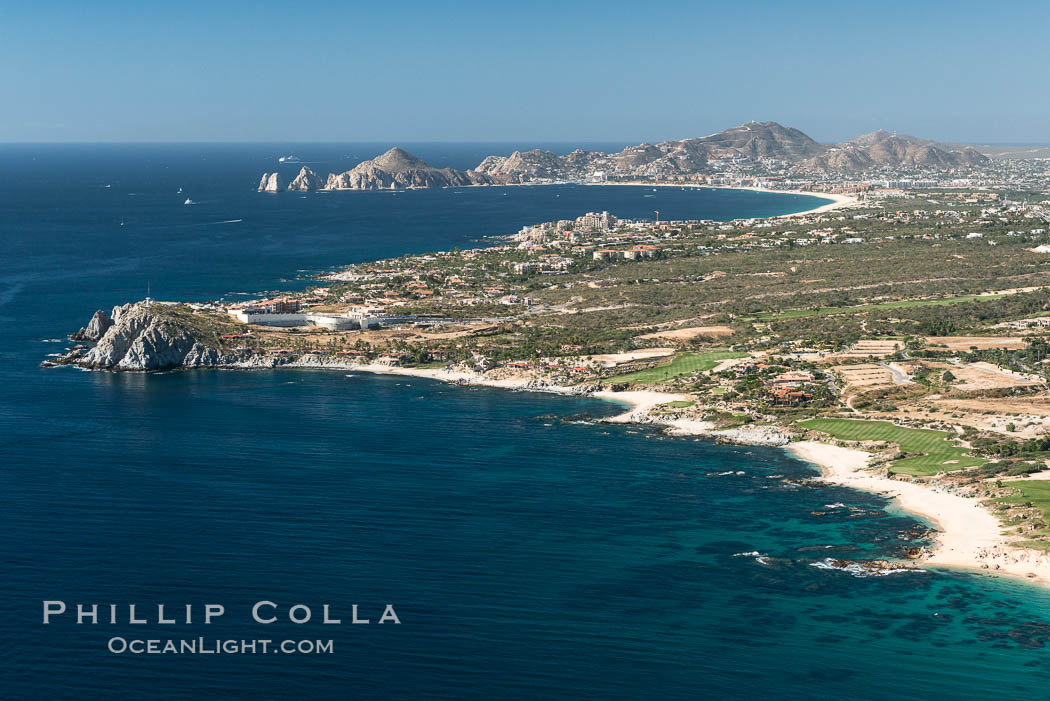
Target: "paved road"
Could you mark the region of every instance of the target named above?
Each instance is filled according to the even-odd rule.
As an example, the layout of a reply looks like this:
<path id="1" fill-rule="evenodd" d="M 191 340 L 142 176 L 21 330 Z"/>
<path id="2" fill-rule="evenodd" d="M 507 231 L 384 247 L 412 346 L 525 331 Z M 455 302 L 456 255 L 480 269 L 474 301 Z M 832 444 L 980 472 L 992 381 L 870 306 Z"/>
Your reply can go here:
<path id="1" fill-rule="evenodd" d="M 889 364 L 880 362 L 878 365 L 890 371 L 892 376 L 892 380 L 894 384 L 899 385 L 912 384 L 913 382 L 908 374 L 899 369 Z"/>

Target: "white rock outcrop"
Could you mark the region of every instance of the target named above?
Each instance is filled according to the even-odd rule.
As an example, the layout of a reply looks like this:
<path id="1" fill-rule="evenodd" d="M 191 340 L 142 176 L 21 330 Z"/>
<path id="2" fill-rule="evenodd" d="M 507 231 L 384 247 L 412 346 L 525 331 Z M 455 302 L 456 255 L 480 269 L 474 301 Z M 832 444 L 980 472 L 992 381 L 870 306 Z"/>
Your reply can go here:
<path id="1" fill-rule="evenodd" d="M 281 190 L 281 181 L 279 173 L 275 172 L 270 173 L 264 173 L 259 185 L 258 190 L 262 192 L 268 192 L 275 193 Z"/>
<path id="2" fill-rule="evenodd" d="M 114 323 L 112 317 L 103 310 L 99 310 L 95 312 L 87 326 L 82 328 L 70 336 L 70 340 L 97 342 Z"/>
<path id="3" fill-rule="evenodd" d="M 294 191 L 312 191 L 322 189 L 326 183 L 317 173 L 307 166 L 303 166 L 299 173 L 288 186 L 287 190 Z"/>
<path id="4" fill-rule="evenodd" d="M 298 175 L 288 186 L 288 190 L 299 191 L 324 190 L 380 190 L 461 186 L 491 184 L 504 181 L 473 170 L 459 170 L 451 168 L 436 168 L 400 148 L 393 148 L 376 158 L 364 161 L 348 171 L 340 173 L 331 173 L 324 179 L 309 167 L 304 166 Z M 264 173 L 258 189 L 267 192 L 277 192 L 282 187 L 278 173 Z"/>

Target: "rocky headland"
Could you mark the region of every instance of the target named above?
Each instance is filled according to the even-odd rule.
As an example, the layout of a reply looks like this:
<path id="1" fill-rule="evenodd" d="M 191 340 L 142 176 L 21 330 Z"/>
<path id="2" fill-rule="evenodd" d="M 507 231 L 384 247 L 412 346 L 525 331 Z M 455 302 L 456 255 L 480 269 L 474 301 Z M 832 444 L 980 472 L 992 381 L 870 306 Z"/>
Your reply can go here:
<path id="1" fill-rule="evenodd" d="M 94 342 L 92 347 L 77 346 L 63 356 L 51 361 L 45 361 L 44 365 L 73 365 L 85 368 L 125 371 L 150 371 L 180 368 L 229 366 L 248 358 L 242 354 L 221 351 L 214 332 L 192 322 L 193 315 L 174 305 L 139 302 L 115 307 L 108 313 L 103 310 L 96 311 L 88 325 L 70 336 L 71 340 Z"/>
<path id="2" fill-rule="evenodd" d="M 307 166 L 303 166 L 298 174 L 289 184 L 287 189 L 291 191 L 307 191 L 323 189 L 325 185 L 325 180 L 312 169 Z"/>
<path id="3" fill-rule="evenodd" d="M 111 311 L 97 310 L 88 325 L 70 336 L 70 340 L 85 341 L 95 345 L 76 344 L 63 356 L 43 361 L 43 367 L 70 365 L 92 370 L 147 372 L 181 369 L 215 368 L 244 369 L 290 368 L 333 369 L 424 377 L 457 384 L 485 386 L 514 390 L 595 396 L 628 405 L 625 413 L 603 420 L 612 423 L 636 423 L 653 425 L 673 435 L 703 436 L 719 442 L 755 445 L 785 445 L 790 439 L 789 433 L 775 425 L 756 425 L 722 430 L 710 422 L 653 411 L 664 404 L 685 398 L 681 395 L 652 391 L 611 391 L 594 384 L 566 383 L 554 377 L 519 374 L 500 369 L 487 371 L 457 366 L 438 368 L 404 367 L 392 362 L 358 360 L 322 352 L 268 353 L 264 351 L 226 348 L 223 342 L 223 333 L 244 330 L 219 316 L 193 310 L 183 305 L 138 302 L 115 307 Z"/>
<path id="4" fill-rule="evenodd" d="M 404 150 L 395 147 L 375 158 L 365 161 L 342 173 L 331 173 L 324 178 L 307 166 L 303 166 L 297 176 L 288 184 L 287 189 L 292 191 L 345 190 L 387 190 L 497 184 L 501 181 L 486 174 L 471 170 L 459 170 L 451 168 L 436 168 Z M 259 185 L 259 191 L 278 192 L 283 188 L 278 173 L 265 173 Z"/>

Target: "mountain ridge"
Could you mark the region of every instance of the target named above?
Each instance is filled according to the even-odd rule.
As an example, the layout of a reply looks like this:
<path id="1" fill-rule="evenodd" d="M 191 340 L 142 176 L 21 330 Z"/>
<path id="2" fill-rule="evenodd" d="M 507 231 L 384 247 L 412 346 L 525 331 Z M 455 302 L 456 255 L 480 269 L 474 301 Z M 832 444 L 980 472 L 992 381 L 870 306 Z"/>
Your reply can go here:
<path id="1" fill-rule="evenodd" d="M 852 175 L 888 168 L 950 171 L 984 165 L 990 159 L 970 146 L 956 145 L 880 130 L 837 144 L 821 144 L 800 130 L 774 122 L 751 122 L 705 136 L 628 146 L 615 154 L 577 149 L 563 156 L 544 149 L 516 150 L 508 155 L 488 155 L 473 169 L 436 168 L 398 146 L 341 173 L 330 173 L 325 179 L 305 165 L 286 188 L 290 190 L 367 190 L 515 184 L 556 180 L 582 180 L 604 175 L 652 178 L 715 173 L 743 165 L 777 164 L 797 174 Z M 258 190 L 277 193 L 285 182 L 277 173 L 264 174 Z"/>

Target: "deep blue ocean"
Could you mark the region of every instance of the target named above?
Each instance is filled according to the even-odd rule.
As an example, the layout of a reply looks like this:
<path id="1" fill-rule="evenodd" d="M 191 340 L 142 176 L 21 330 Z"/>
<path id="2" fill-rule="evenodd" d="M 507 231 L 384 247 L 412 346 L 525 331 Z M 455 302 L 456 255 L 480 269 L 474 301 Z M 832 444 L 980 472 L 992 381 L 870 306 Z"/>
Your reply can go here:
<path id="1" fill-rule="evenodd" d="M 382 152 L 388 145 L 0 146 L 0 699 L 497 699 L 1050 698 L 1050 592 L 973 573 L 944 571 L 862 577 L 817 566 L 826 558 L 890 558 L 923 541 L 918 523 L 870 494 L 813 484 L 814 469 L 777 449 L 731 447 L 590 421 L 618 408 L 596 400 L 453 386 L 422 380 L 324 371 L 220 371 L 117 375 L 37 366 L 95 311 L 145 296 L 147 280 L 156 299 L 215 299 L 304 284 L 298 277 L 345 263 L 435 249 L 481 245 L 530 223 L 604 209 L 623 217 L 714 218 L 773 215 L 808 208 L 807 197 L 729 191 L 567 186 L 267 195 L 254 192 L 261 173 L 291 152 L 326 174 Z M 334 654 L 178 655 L 110 654 L 106 642 L 113 638 L 333 640 Z M 42 626 L 42 601 L 131 604 L 155 620 L 157 603 L 197 607 L 193 625 L 75 625 L 70 613 Z M 407 149 L 436 165 L 466 167 L 511 145 L 406 144 Z M 248 607 L 259 600 L 311 606 L 311 623 L 252 624 Z M 199 622 L 204 603 L 225 604 L 226 615 L 206 627 Z M 376 624 L 387 602 L 393 604 L 402 624 Z M 342 626 L 318 624 L 325 603 Z M 371 625 L 350 625 L 352 604 Z"/>

